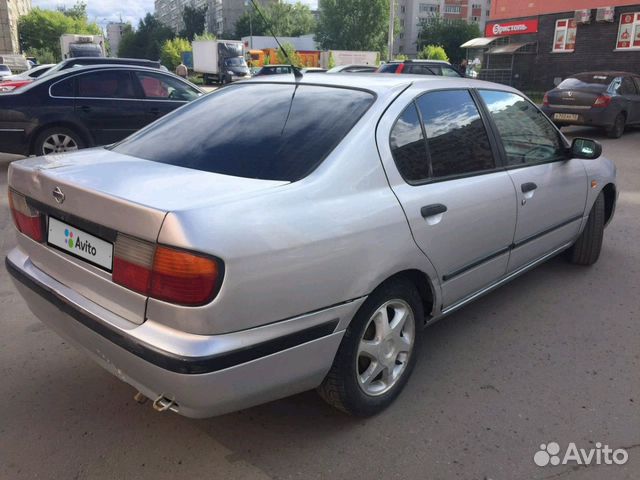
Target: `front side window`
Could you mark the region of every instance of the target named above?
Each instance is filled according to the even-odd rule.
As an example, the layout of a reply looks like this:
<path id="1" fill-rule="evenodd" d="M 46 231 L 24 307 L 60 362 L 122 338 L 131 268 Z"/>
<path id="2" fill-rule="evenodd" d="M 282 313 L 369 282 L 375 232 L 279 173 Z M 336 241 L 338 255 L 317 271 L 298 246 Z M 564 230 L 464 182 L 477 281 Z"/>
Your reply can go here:
<path id="1" fill-rule="evenodd" d="M 640 49 L 640 12 L 635 12 L 631 13 L 621 13 L 617 40 L 616 49 L 621 50 L 636 49 Z"/>
<path id="2" fill-rule="evenodd" d="M 267 180 L 296 181 L 308 175 L 332 152 L 375 101 L 374 94 L 360 90 L 291 84 L 256 84 L 228 86 L 188 104 L 129 137 L 112 148 L 117 152 L 153 161 L 209 172 L 241 177 Z"/>
<path id="3" fill-rule="evenodd" d="M 617 93 L 621 95 L 635 95 L 637 94 L 635 85 L 631 77 L 623 77 L 620 82 L 619 86 L 617 89 Z"/>
<path id="4" fill-rule="evenodd" d="M 150 99 L 185 101 L 190 101 L 200 96 L 200 92 L 181 81 L 166 75 L 159 74 L 148 72 L 135 72 L 142 88 L 145 98 Z"/>
<path id="5" fill-rule="evenodd" d="M 133 83 L 129 72 L 123 71 L 116 71 L 100 70 L 93 72 L 83 74 L 76 77 L 78 92 L 78 96 L 88 98 L 135 98 Z"/>
<path id="6" fill-rule="evenodd" d="M 539 163 L 566 159 L 566 149 L 560 135 L 547 118 L 532 104 L 520 96 L 509 92 L 481 90 L 480 94 L 486 105 L 495 123 L 507 156 L 507 164 L 513 166 Z"/>
<path id="7" fill-rule="evenodd" d="M 577 30 L 577 25 L 574 19 L 564 19 L 556 21 L 554 39 L 553 52 L 573 52 L 575 49 Z"/>
<path id="8" fill-rule="evenodd" d="M 467 90 L 433 91 L 418 98 L 416 102 L 422 117 L 426 134 L 428 151 L 431 167 L 432 176 L 436 178 L 467 174 L 489 170 L 495 168 L 495 163 L 487 132 L 476 105 L 470 94 Z"/>

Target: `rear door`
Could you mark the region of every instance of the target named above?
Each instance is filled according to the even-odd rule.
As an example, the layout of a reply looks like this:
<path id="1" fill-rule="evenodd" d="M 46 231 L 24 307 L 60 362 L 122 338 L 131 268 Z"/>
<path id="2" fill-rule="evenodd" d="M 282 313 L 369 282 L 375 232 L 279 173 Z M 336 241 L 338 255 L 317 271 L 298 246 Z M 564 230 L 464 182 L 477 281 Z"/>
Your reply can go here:
<path id="1" fill-rule="evenodd" d="M 138 88 L 144 100 L 143 105 L 145 120 L 145 125 L 152 122 L 201 95 L 199 91 L 195 89 L 188 84 L 174 77 L 157 72 L 141 71 L 136 71 L 134 74 Z"/>
<path id="2" fill-rule="evenodd" d="M 496 144 L 488 132 L 472 94 L 466 89 L 424 92 L 412 87 L 390 108 L 381 121 L 377 140 L 391 186 L 403 207 L 417 244 L 437 270 L 442 290 L 444 308 L 451 305 L 499 279 L 505 274 L 516 222 L 516 194 L 508 173 L 496 161 Z"/>
<path id="3" fill-rule="evenodd" d="M 76 75 L 75 114 L 92 134 L 96 145 L 105 145 L 121 140 L 145 125 L 145 117 L 144 104 L 137 95 L 130 72 L 123 70 L 98 70 Z"/>
<path id="4" fill-rule="evenodd" d="M 501 140 L 507 170 L 516 190 L 518 218 L 508 270 L 513 271 L 573 241 L 577 236 L 585 211 L 587 192 L 587 176 L 581 160 L 571 158 L 568 153 L 568 147 L 561 135 L 544 114 L 525 98 L 510 92 L 480 89 L 479 93 L 484 102 Z"/>
<path id="5" fill-rule="evenodd" d="M 627 102 L 627 124 L 634 124 L 640 122 L 640 93 L 632 76 L 622 77 L 621 83 L 618 89 L 618 94 L 624 97 Z"/>

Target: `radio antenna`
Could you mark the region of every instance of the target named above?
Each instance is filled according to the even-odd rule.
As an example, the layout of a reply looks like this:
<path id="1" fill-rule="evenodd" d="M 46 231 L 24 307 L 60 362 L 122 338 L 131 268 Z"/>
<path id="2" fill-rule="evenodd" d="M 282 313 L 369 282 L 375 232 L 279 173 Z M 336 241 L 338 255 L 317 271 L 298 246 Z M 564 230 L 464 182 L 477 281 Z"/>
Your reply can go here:
<path id="1" fill-rule="evenodd" d="M 273 30 L 270 22 L 266 18 L 254 0 L 250 0 L 253 6 L 260 16 L 264 23 L 275 40 L 281 52 L 282 52 L 290 66 L 292 67 L 293 73 L 296 79 L 304 78 L 302 72 L 294 65 L 285 49 L 283 48 Z"/>

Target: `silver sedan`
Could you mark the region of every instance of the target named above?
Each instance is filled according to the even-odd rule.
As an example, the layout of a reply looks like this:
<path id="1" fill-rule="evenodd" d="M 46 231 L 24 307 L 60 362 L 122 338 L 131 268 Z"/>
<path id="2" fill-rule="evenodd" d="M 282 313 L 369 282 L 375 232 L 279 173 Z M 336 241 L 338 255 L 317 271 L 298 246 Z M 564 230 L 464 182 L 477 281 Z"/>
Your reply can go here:
<path id="1" fill-rule="evenodd" d="M 291 76 L 234 84 L 186 105 L 119 143 L 108 147 L 13 162 L 9 171 L 9 199 L 19 241 L 5 263 L 33 313 L 108 370 L 152 400 L 155 408 L 194 417 L 217 415 L 315 388 L 329 403 L 346 412 L 363 416 L 375 414 L 390 404 L 404 388 L 415 362 L 422 328 L 561 252 L 574 264 L 591 265 L 599 258 L 604 228 L 614 214 L 617 197 L 615 168 L 592 139 L 576 139 L 571 145 L 542 112 L 518 91 L 502 85 L 456 78 L 350 74 L 308 77 L 297 81 Z"/>

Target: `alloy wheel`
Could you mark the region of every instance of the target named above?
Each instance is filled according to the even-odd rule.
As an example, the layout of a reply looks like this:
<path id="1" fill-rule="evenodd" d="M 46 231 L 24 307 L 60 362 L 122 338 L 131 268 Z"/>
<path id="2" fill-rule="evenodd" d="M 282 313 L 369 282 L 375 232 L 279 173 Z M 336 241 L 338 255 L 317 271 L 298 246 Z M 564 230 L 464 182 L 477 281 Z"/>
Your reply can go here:
<path id="1" fill-rule="evenodd" d="M 359 343 L 356 359 L 356 371 L 358 384 L 365 394 L 375 396 L 381 395 L 389 391 L 399 380 L 406 369 L 413 349 L 415 337 L 415 322 L 412 308 L 404 301 L 397 298 L 386 302 L 377 309 L 369 320 Z"/>
<path id="2" fill-rule="evenodd" d="M 42 153 L 45 155 L 55 153 L 59 153 L 78 150 L 78 144 L 74 138 L 68 135 L 60 133 L 56 133 L 47 137 L 43 143 L 42 148 Z"/>

